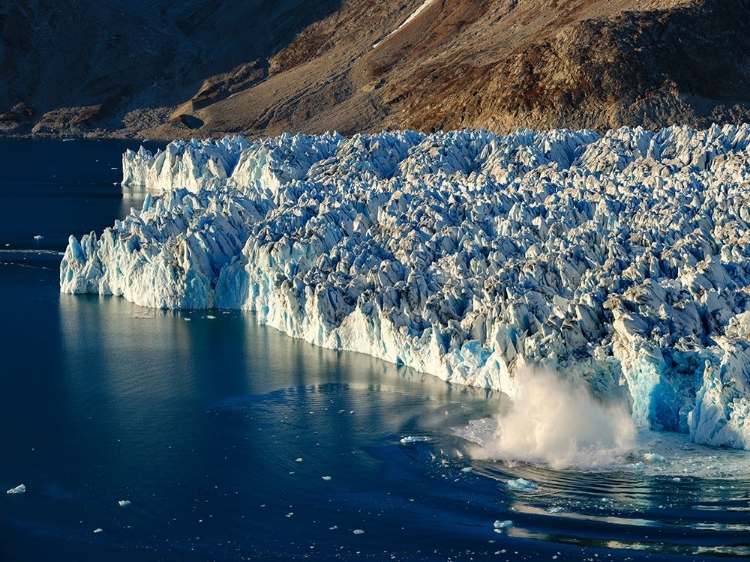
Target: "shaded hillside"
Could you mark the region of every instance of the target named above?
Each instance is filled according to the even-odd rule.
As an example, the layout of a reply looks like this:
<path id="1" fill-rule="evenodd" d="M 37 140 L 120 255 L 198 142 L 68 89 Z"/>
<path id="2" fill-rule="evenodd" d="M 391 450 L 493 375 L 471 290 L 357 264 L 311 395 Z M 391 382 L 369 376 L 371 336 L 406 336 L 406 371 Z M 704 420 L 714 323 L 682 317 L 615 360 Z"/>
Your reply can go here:
<path id="1" fill-rule="evenodd" d="M 340 7 L 340 1 L 278 0 L 192 0 L 176 3 L 165 0 L 53 0 L 10 0 L 0 3 L 0 114 L 0 128 L 26 130 L 35 125 L 38 132 L 51 133 L 69 130 L 81 132 L 98 128 L 117 129 L 132 122 L 132 129 L 147 128 L 167 120 L 175 107 L 192 96 L 205 79 L 227 72 L 243 74 L 245 84 L 262 79 L 266 69 L 265 60 L 285 47 L 303 29 L 313 22 L 336 12 Z"/>
<path id="2" fill-rule="evenodd" d="M 750 0 L 406 0 L 381 2 L 286 0 L 222 1 L 195 0 L 177 5 L 165 1 L 96 3 L 92 0 L 6 2 L 0 9 L 0 131 L 10 134 L 145 136 L 168 138 L 239 133 L 264 136 L 285 131 L 323 132 L 332 128 L 347 133 L 406 127 L 426 130 L 481 126 L 500 132 L 518 128 L 643 126 L 654 128 L 680 122 L 699 127 L 710 121 L 737 122 L 750 119 Z"/>

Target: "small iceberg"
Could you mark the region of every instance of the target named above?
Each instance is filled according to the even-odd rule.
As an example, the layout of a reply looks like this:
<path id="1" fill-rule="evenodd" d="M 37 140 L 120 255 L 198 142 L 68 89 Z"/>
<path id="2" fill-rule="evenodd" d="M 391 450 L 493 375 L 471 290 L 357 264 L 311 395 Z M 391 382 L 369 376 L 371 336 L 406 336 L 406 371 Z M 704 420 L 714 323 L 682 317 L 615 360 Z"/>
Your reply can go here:
<path id="1" fill-rule="evenodd" d="M 531 491 L 538 490 L 538 485 L 531 481 L 522 478 L 512 479 L 507 481 L 507 487 L 513 490 L 522 491 Z"/>
<path id="2" fill-rule="evenodd" d="M 494 532 L 498 533 L 502 533 L 504 530 L 513 526 L 513 521 L 509 520 L 499 521 L 501 520 L 496 520 L 493 525 L 494 529 Z"/>
<path id="3" fill-rule="evenodd" d="M 417 443 L 422 442 L 429 442 L 430 438 L 426 436 L 406 436 L 400 439 L 400 443 L 405 445 Z"/>
<path id="4" fill-rule="evenodd" d="M 659 454 L 655 453 L 649 453 L 651 452 L 643 454 L 643 459 L 648 462 L 654 463 L 661 462 L 665 462 L 666 458 L 663 456 Z"/>
<path id="5" fill-rule="evenodd" d="M 44 239 L 44 236 L 38 234 L 33 237 L 33 239 L 38 241 Z"/>
<path id="6" fill-rule="evenodd" d="M 119 499 L 118 504 L 120 507 L 126 507 L 131 505 L 131 502 L 128 500 L 120 500 Z"/>
<path id="7" fill-rule="evenodd" d="M 20 494 L 24 494 L 26 491 L 26 486 L 23 484 L 21 484 L 17 486 L 8 490 L 7 489 L 7 494 L 11 495 Z"/>

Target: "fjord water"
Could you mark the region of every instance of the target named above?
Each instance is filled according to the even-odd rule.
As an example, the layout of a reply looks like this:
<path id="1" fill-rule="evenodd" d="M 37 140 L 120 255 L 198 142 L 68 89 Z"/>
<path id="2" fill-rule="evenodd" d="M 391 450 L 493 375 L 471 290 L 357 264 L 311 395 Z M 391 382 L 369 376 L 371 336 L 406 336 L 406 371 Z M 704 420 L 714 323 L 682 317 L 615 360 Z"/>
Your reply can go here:
<path id="1" fill-rule="evenodd" d="M 102 229 L 140 205 L 145 194 L 120 188 L 120 153 L 135 143 L 95 141 L 55 142 L 7 141 L 0 144 L 0 305 L 3 310 L 0 373 L 0 560 L 243 560 L 247 559 L 494 560 L 703 560 L 715 557 L 744 557 L 750 554 L 750 463 L 747 452 L 698 448 L 677 435 L 640 435 L 634 448 L 593 467 L 552 469 L 541 464 L 494 460 L 477 452 L 477 445 L 493 439 L 498 413 L 508 408 L 507 400 L 496 393 L 447 385 L 437 379 L 357 354 L 326 351 L 257 325 L 252 314 L 235 311 L 162 311 L 142 308 L 115 297 L 59 295 L 58 265 L 68 237 Z M 23 496 L 1 493 L 23 482 L 28 490 Z"/>

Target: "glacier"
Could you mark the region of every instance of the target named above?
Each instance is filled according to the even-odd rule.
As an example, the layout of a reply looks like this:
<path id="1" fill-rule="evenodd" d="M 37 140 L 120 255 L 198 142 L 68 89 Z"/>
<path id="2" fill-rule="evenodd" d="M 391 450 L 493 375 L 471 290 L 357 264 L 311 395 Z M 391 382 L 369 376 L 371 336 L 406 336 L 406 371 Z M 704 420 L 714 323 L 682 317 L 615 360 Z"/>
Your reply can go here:
<path id="1" fill-rule="evenodd" d="M 434 375 L 451 382 L 496 389 L 515 397 L 519 391 L 518 370 L 539 367 L 585 383 L 599 401 L 625 404 L 639 427 L 688 433 L 696 443 L 750 449 L 750 125 L 726 126 L 699 130 L 676 126 L 655 132 L 626 128 L 605 132 L 558 130 L 539 132 L 522 130 L 506 135 L 470 130 L 422 134 L 409 130 L 357 136 L 288 134 L 250 142 L 240 137 L 201 141 L 176 141 L 154 154 L 143 148 L 123 154 L 123 185 L 149 189 L 143 206 L 101 233 L 70 239 L 59 269 L 61 292 L 117 295 L 144 306 L 162 308 L 236 308 L 254 312 L 258 321 L 326 348 L 361 352 Z"/>

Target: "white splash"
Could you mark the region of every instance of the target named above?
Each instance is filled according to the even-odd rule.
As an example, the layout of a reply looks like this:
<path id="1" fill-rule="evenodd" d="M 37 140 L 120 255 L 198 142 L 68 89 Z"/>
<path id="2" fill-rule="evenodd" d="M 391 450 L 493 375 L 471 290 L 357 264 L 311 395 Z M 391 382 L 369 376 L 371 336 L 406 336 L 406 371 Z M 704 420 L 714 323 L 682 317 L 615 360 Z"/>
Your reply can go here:
<path id="1" fill-rule="evenodd" d="M 493 433 L 481 439 L 472 439 L 480 445 L 471 452 L 475 458 L 522 461 L 547 464 L 556 469 L 572 466 L 591 467 L 612 464 L 614 459 L 620 459 L 629 453 L 635 445 L 636 428 L 627 407 L 621 403 L 605 404 L 593 397 L 587 385 L 580 380 L 570 380 L 549 371 L 527 369 L 518 372 L 518 394 L 510 411 L 498 417 L 495 421 Z"/>

